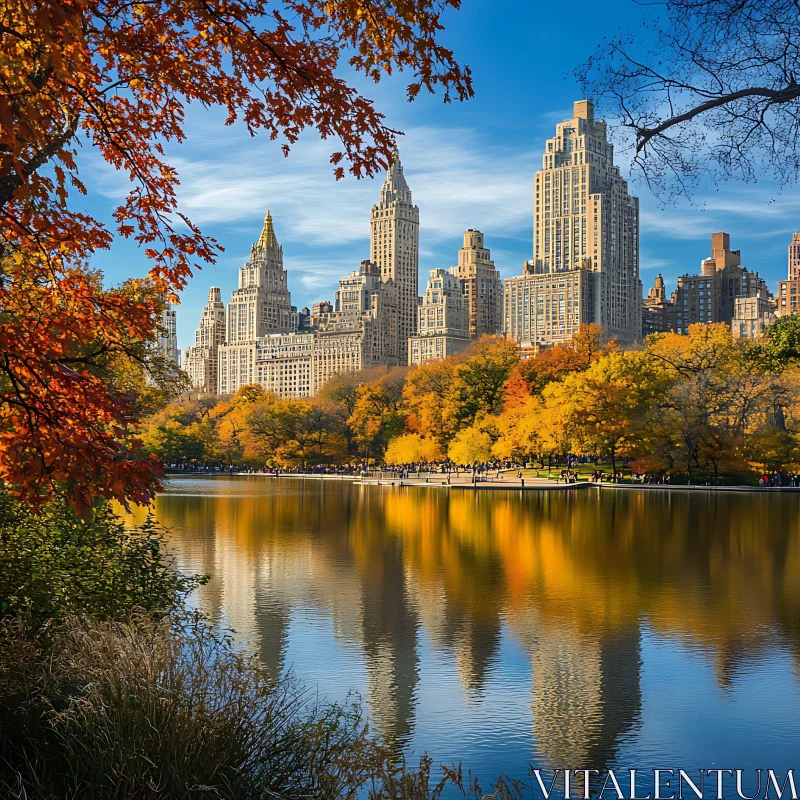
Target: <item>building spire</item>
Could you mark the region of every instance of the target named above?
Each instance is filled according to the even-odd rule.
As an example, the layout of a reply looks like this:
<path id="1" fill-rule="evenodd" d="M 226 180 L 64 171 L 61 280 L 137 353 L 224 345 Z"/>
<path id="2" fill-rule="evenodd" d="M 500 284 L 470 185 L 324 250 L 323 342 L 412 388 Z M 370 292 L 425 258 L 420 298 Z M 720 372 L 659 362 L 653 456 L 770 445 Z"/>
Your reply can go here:
<path id="1" fill-rule="evenodd" d="M 275 232 L 270 209 L 267 211 L 261 234 L 257 243 L 257 246 L 262 248 L 279 246 Z"/>
<path id="2" fill-rule="evenodd" d="M 398 148 L 395 144 L 390 164 L 388 169 L 386 178 L 381 191 L 381 204 L 386 205 L 396 202 L 411 204 L 411 192 L 403 173 L 403 169 Z"/>

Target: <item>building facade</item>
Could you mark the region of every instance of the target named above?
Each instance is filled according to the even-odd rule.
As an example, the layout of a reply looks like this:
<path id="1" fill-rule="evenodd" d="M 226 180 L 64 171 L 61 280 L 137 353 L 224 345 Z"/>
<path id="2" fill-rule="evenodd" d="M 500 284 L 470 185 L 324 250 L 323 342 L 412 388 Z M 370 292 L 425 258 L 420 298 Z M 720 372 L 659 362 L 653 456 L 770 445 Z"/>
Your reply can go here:
<path id="1" fill-rule="evenodd" d="M 677 288 L 673 295 L 675 310 L 674 330 L 685 335 L 690 325 L 698 323 L 721 323 L 732 325 L 736 310 L 736 299 L 742 297 L 760 297 L 766 301 L 769 295 L 765 281 L 756 273 L 741 266 L 741 253 L 730 249 L 730 235 L 724 232 L 712 233 L 712 255 L 701 262 L 700 275 L 683 275 L 678 278 Z"/>
<path id="2" fill-rule="evenodd" d="M 217 386 L 220 394 L 233 394 L 247 384 L 258 383 L 268 392 L 284 398 L 310 397 L 316 394 L 328 380 L 338 374 L 347 373 L 378 365 L 397 366 L 399 349 L 398 292 L 393 279 L 383 280 L 380 266 L 366 259 L 355 272 L 340 279 L 334 305 L 327 302 L 315 304 L 311 311 L 302 315 L 303 330 L 266 334 L 252 339 L 228 341 L 219 346 Z M 231 330 L 231 318 L 229 313 L 227 330 Z M 285 307 L 291 308 L 288 293 Z"/>
<path id="3" fill-rule="evenodd" d="M 777 307 L 776 315 L 781 316 L 800 312 L 800 232 L 795 232 L 788 248 L 788 263 L 787 280 L 778 282 L 778 294 L 776 299 Z"/>
<path id="4" fill-rule="evenodd" d="M 777 316 L 783 316 L 789 314 L 794 314 L 800 312 L 800 279 L 781 281 L 778 284 L 778 294 L 776 299 L 777 307 Z"/>
<path id="5" fill-rule="evenodd" d="M 800 232 L 795 232 L 788 247 L 788 280 L 792 281 L 796 281 L 800 280 Z"/>
<path id="6" fill-rule="evenodd" d="M 173 361 L 175 365 L 180 366 L 181 362 L 181 355 L 177 343 L 177 328 L 176 313 L 175 309 L 168 305 L 161 313 L 160 325 L 157 340 L 157 345 L 160 352 L 166 357 Z"/>
<path id="7" fill-rule="evenodd" d="M 200 322 L 195 334 L 195 345 L 186 350 L 184 361 L 184 368 L 188 375 L 193 389 L 205 393 L 216 393 L 218 388 L 218 350 L 225 340 L 225 307 L 221 299 L 221 290 L 217 287 L 211 287 L 206 306 L 202 309 Z"/>
<path id="8" fill-rule="evenodd" d="M 484 234 L 478 230 L 470 229 L 464 232 L 463 246 L 458 253 L 458 264 L 449 270 L 461 281 L 467 304 L 470 337 L 474 339 L 486 334 L 494 335 L 502 331 L 502 283 L 499 272 L 492 261 L 489 249 L 484 247 Z"/>
<path id="9" fill-rule="evenodd" d="M 675 327 L 675 303 L 666 296 L 665 282 L 662 275 L 658 274 L 654 281 L 654 285 L 649 289 L 647 297 L 643 299 L 642 318 L 642 333 L 644 337 L 657 333 L 673 331 Z"/>
<path id="10" fill-rule="evenodd" d="M 739 297 L 735 299 L 735 311 L 731 326 L 734 338 L 745 339 L 758 339 L 763 335 L 766 329 L 775 319 L 775 306 L 772 300 L 759 296 Z"/>
<path id="11" fill-rule="evenodd" d="M 430 272 L 425 294 L 418 309 L 417 335 L 409 339 L 409 365 L 418 366 L 428 361 L 444 359 L 468 346 L 470 342 L 470 306 L 468 297 L 465 291 L 464 281 L 454 274 L 452 270 L 435 269 Z"/>
<path id="12" fill-rule="evenodd" d="M 598 306 L 600 291 L 600 279 L 597 273 L 585 268 L 556 272 L 536 273 L 532 262 L 526 262 L 526 269 L 522 276 L 505 280 L 503 300 L 506 337 L 518 342 L 522 348 L 534 350 L 572 339 L 582 325 L 599 322 Z"/>
<path id="13" fill-rule="evenodd" d="M 353 372 L 373 366 L 399 366 L 399 294 L 393 280 L 383 280 L 380 267 L 366 259 L 355 272 L 340 279 L 334 302 L 334 311 L 323 316 L 317 326 L 314 347 L 312 393 L 316 394 L 323 385 L 335 375 Z"/>
<path id="14" fill-rule="evenodd" d="M 312 354 L 315 337 L 311 334 L 290 333 L 286 334 L 271 334 L 254 341 L 228 344 L 219 349 L 219 374 L 218 385 L 220 394 L 233 394 L 247 384 L 259 384 L 268 392 L 282 398 L 299 398 L 312 396 Z"/>
<path id="15" fill-rule="evenodd" d="M 627 184 L 614 164 L 613 147 L 608 141 L 605 123 L 595 121 L 592 102 L 582 101 L 574 103 L 573 118 L 557 125 L 555 136 L 547 141 L 542 166 L 534 177 L 533 259 L 524 265 L 523 275 L 504 282 L 504 328 L 507 336 L 517 339 L 523 347 L 547 346 L 569 340 L 582 324 L 600 323 L 608 335 L 627 345 L 642 338 L 641 283 L 639 276 L 639 200 L 628 193 Z"/>
<path id="16" fill-rule="evenodd" d="M 411 191 L 404 176 L 399 153 L 396 149 L 381 191 L 379 203 L 372 208 L 370 224 L 370 261 L 379 266 L 382 281 L 393 281 L 398 294 L 398 359 L 401 364 L 407 363 L 408 339 L 416 333 L 418 297 L 419 239 L 419 209 L 413 204 Z"/>
<path id="17" fill-rule="evenodd" d="M 257 383 L 280 397 L 313 397 L 332 376 L 378 366 L 417 365 L 433 358 L 444 358 L 467 346 L 471 339 L 500 331 L 502 318 L 502 284 L 480 231 L 466 230 L 455 268 L 433 270 L 424 301 L 417 296 L 418 276 L 419 210 L 414 204 L 396 149 L 377 203 L 370 214 L 370 259 L 362 261 L 358 269 L 340 279 L 333 303 L 322 301 L 297 313 L 291 302 L 281 247 L 277 239 L 271 214 L 267 212 L 263 229 L 239 275 L 239 285 L 227 307 L 224 339 L 216 349 L 216 387 L 219 394 L 233 394 L 246 384 Z M 211 381 L 208 353 L 192 348 L 192 372 L 198 383 Z M 214 305 L 210 298 L 207 314 L 210 320 Z"/>
<path id="18" fill-rule="evenodd" d="M 736 335 L 749 336 L 748 331 L 756 330 L 749 323 L 754 309 L 764 310 L 773 307 L 765 281 L 758 274 L 741 266 L 741 253 L 730 249 L 730 235 L 724 232 L 712 233 L 711 255 L 701 262 L 700 274 L 686 274 L 678 277 L 676 289 L 667 297 L 663 277 L 659 274 L 642 305 L 642 322 L 644 335 L 671 331 L 686 335 L 691 324 L 723 323 L 731 326 Z M 757 299 L 754 303 L 743 302 L 750 299 Z M 768 324 L 766 317 L 761 326 Z"/>
<path id="19" fill-rule="evenodd" d="M 275 233 L 272 217 L 268 210 L 260 237 L 252 246 L 249 260 L 240 268 L 238 287 L 233 293 L 227 309 L 226 343 L 249 342 L 268 334 L 294 332 L 298 326 L 298 317 L 296 309 L 292 307 L 286 272 L 283 266 L 283 252 Z"/>

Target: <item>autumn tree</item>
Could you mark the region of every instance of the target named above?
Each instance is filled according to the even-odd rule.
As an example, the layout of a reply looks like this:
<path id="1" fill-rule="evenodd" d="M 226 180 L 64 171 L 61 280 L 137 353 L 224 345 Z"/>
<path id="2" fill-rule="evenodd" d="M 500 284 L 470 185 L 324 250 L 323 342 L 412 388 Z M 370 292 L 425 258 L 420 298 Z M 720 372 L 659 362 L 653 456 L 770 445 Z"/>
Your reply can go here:
<path id="1" fill-rule="evenodd" d="M 775 376 L 763 368 L 754 368 L 749 351 L 751 344 L 733 339 L 729 325 L 699 325 L 689 326 L 688 335 L 666 334 L 649 341 L 645 356 L 662 375 L 661 389 L 654 398 L 649 414 L 650 420 L 640 441 L 645 463 L 652 467 L 655 454 L 666 458 L 668 463 L 691 475 L 695 472 L 710 474 L 715 478 L 722 474 L 748 471 L 745 456 L 748 437 L 765 418 L 772 393 Z"/>
<path id="2" fill-rule="evenodd" d="M 531 457 L 540 457 L 544 450 L 542 438 L 540 434 L 540 417 L 542 409 L 542 397 L 528 394 L 512 395 L 511 401 L 507 390 L 504 411 L 496 417 L 495 426 L 497 435 L 492 447 L 493 454 L 499 458 L 526 461 Z"/>
<path id="3" fill-rule="evenodd" d="M 436 440 L 423 437 L 415 433 L 407 433 L 394 437 L 388 444 L 384 457 L 386 462 L 392 464 L 401 464 L 424 463 L 441 460 L 443 456 L 442 452 Z"/>
<path id="4" fill-rule="evenodd" d="M 313 401 L 294 399 L 283 399 L 265 394 L 261 399 L 247 407 L 244 419 L 244 433 L 243 437 L 245 458 L 250 462 L 285 467 L 296 467 L 321 464 L 340 463 L 346 455 L 344 438 L 333 427 L 331 418 L 323 406 Z"/>
<path id="5" fill-rule="evenodd" d="M 468 357 L 456 363 L 453 373 L 453 378 L 443 399 L 444 405 L 444 414 L 448 417 L 459 427 L 470 424 L 484 415 L 498 412 L 502 409 L 504 388 L 513 370 L 519 360 L 519 351 L 515 343 L 500 337 L 483 336 L 474 346 Z"/>
<path id="6" fill-rule="evenodd" d="M 445 402 L 445 398 L 449 397 L 455 377 L 455 368 L 463 359 L 462 355 L 446 359 L 430 361 L 409 372 L 403 388 L 403 406 L 406 413 L 405 425 L 410 431 L 434 440 L 443 446 L 457 431 L 456 415 L 449 404 Z"/>
<path id="7" fill-rule="evenodd" d="M 546 385 L 553 381 L 563 379 L 567 374 L 586 369 L 596 360 L 618 348 L 616 339 L 606 340 L 602 326 L 594 322 L 581 327 L 571 340 L 540 351 L 533 357 L 520 360 L 513 371 L 504 389 L 506 406 L 513 405 L 531 394 L 540 394 Z"/>
<path id="8" fill-rule="evenodd" d="M 213 457 L 227 463 L 242 463 L 246 458 L 245 450 L 247 430 L 247 419 L 250 409 L 264 401 L 268 395 L 258 383 L 241 387 L 234 396 L 223 399 L 214 407 L 210 414 L 214 427 L 214 438 Z M 250 453 L 254 463 L 262 459 Z"/>
<path id="9" fill-rule="evenodd" d="M 166 159 L 165 146 L 185 140 L 184 117 L 187 103 L 223 109 L 227 124 L 241 123 L 251 135 L 263 131 L 287 151 L 306 128 L 316 129 L 323 138 L 336 140 L 331 157 L 335 177 L 371 175 L 388 164 L 396 134 L 369 100 L 341 75 L 347 70 L 376 81 L 396 71 L 409 72 L 408 99 L 425 90 L 464 100 L 472 94 L 470 74 L 439 41 L 443 8 L 459 6 L 459 0 L 357 0 L 336 4 L 307 0 L 220 0 L 151 0 L 131 3 L 114 0 L 47 0 L 37 3 L 8 0 L 0 22 L 0 304 L 0 476 L 16 494 L 35 504 L 50 495 L 56 483 L 67 485 L 75 505 L 85 506 L 99 496 L 145 501 L 157 486 L 158 464 L 144 457 L 130 400 L 103 370 L 103 359 L 132 341 L 154 339 L 162 297 L 174 301 L 196 267 L 213 262 L 220 248 L 179 211 L 176 198 L 177 172 Z M 113 213 L 116 232 L 81 211 L 72 196 L 85 191 L 78 170 L 77 149 L 88 143 L 106 163 L 130 177 L 130 191 Z M 115 234 L 134 240 L 151 266 L 138 292 L 106 288 L 87 266 L 94 251 L 110 248 Z"/>
<path id="10" fill-rule="evenodd" d="M 779 317 L 767 327 L 763 340 L 758 343 L 756 355 L 757 359 L 776 371 L 781 371 L 789 367 L 800 365 L 800 315 L 790 314 Z"/>
<path id="11" fill-rule="evenodd" d="M 782 185 L 797 179 L 800 168 L 800 40 L 798 33 L 798 8 L 795 0 L 667 0 L 645 18 L 639 31 L 625 31 L 600 45 L 596 53 L 576 73 L 586 96 L 594 99 L 631 137 L 633 166 L 661 196 L 689 195 L 703 177 L 753 181 L 766 170 Z"/>
<path id="12" fill-rule="evenodd" d="M 147 419 L 142 429 L 141 438 L 147 452 L 157 456 L 165 462 L 182 464 L 207 461 L 214 451 L 215 432 L 208 419 L 201 419 L 191 403 L 174 403 L 160 410 Z"/>
<path id="13" fill-rule="evenodd" d="M 357 397 L 353 413 L 348 421 L 359 447 L 359 454 L 369 459 L 382 453 L 389 441 L 403 432 L 405 415 L 403 404 L 404 381 L 408 370 L 404 368 L 390 368 L 379 370 L 373 370 L 371 374 L 378 376 L 358 386 Z"/>
<path id="14" fill-rule="evenodd" d="M 550 410 L 559 410 L 571 422 L 571 449 L 574 454 L 596 456 L 611 463 L 612 473 L 616 474 L 621 456 L 632 454 L 653 399 L 659 387 L 655 372 L 645 356 L 639 352 L 615 351 L 594 362 L 585 370 L 570 374 L 561 383 L 548 386 L 547 402 Z"/>
<path id="15" fill-rule="evenodd" d="M 469 466 L 488 461 L 492 458 L 492 448 L 493 442 L 490 434 L 479 426 L 469 426 L 459 431 L 451 441 L 448 450 L 448 458 L 456 464 Z"/>
<path id="16" fill-rule="evenodd" d="M 540 397 L 534 397 L 521 421 L 521 431 L 524 437 L 522 441 L 528 443 L 528 452 L 537 455 L 542 467 L 546 457 L 548 471 L 554 462 L 558 464 L 560 459 L 570 453 L 573 439 L 575 415 L 564 412 L 562 389 L 560 382 L 553 382 L 547 386 Z"/>
<path id="17" fill-rule="evenodd" d="M 358 452 L 354 433 L 348 423 L 354 412 L 358 398 L 358 388 L 364 380 L 366 371 L 360 373 L 345 373 L 334 376 L 322 386 L 317 398 L 322 407 L 326 409 L 331 420 L 344 438 L 346 442 L 348 453 L 354 455 Z"/>

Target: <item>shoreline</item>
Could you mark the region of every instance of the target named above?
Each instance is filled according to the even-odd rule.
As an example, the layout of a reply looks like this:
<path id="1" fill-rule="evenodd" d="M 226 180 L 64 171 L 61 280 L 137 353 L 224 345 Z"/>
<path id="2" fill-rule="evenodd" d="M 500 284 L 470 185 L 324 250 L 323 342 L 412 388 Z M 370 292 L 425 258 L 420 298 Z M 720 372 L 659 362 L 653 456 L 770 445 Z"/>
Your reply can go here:
<path id="1" fill-rule="evenodd" d="M 174 477 L 260 477 L 274 479 L 349 481 L 359 485 L 403 488 L 414 487 L 482 491 L 557 491 L 584 489 L 654 491 L 761 492 L 785 493 L 800 492 L 800 487 L 768 487 L 741 485 L 725 486 L 690 485 L 684 484 L 667 485 L 659 484 L 632 484 L 596 483 L 589 481 L 580 481 L 569 484 L 558 483 L 545 478 L 525 478 L 525 485 L 520 485 L 519 479 L 481 481 L 473 484 L 470 480 L 457 480 L 448 484 L 437 475 L 427 481 L 419 478 L 362 478 L 356 475 L 320 474 L 275 474 L 259 472 L 202 472 L 172 471 L 167 473 L 167 479 Z"/>

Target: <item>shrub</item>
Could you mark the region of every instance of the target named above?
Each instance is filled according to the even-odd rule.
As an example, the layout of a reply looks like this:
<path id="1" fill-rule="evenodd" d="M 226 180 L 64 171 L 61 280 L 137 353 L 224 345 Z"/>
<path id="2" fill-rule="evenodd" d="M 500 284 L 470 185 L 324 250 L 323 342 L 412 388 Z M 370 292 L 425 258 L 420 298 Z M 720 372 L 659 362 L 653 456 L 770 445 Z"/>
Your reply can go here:
<path id="1" fill-rule="evenodd" d="M 33 514 L 7 495 L 0 493 L 0 618 L 25 613 L 33 625 L 55 622 L 69 615 L 87 615 L 104 619 L 142 611 L 165 613 L 178 607 L 200 579 L 177 572 L 165 550 L 162 530 L 150 517 L 141 527 L 127 528 L 105 504 L 81 518 L 56 503 L 51 503 L 38 514 Z"/>
<path id="2" fill-rule="evenodd" d="M 420 800 L 439 797 L 446 786 L 460 787 L 464 795 L 480 797 L 477 785 L 464 786 L 460 770 L 447 771 L 435 786 L 431 782 L 429 758 L 422 758 L 419 770 L 408 770 L 394 752 L 370 736 L 356 703 L 344 707 L 313 704 L 291 679 L 272 680 L 255 660 L 235 650 L 227 640 L 216 638 L 199 616 L 171 616 L 156 621 L 147 617 L 87 624 L 74 618 L 65 619 L 50 647 L 43 648 L 22 621 L 6 621 L 0 651 L 0 790 L 4 796 L 92 800 L 194 800 L 199 797 L 247 800 L 258 798 L 372 798 L 376 800 Z"/>

